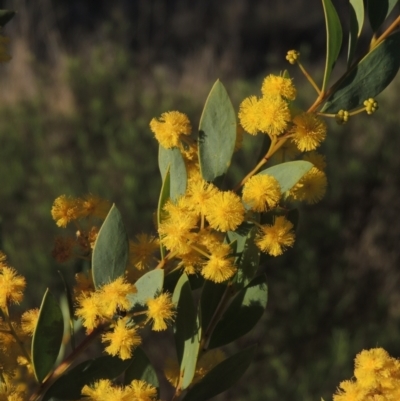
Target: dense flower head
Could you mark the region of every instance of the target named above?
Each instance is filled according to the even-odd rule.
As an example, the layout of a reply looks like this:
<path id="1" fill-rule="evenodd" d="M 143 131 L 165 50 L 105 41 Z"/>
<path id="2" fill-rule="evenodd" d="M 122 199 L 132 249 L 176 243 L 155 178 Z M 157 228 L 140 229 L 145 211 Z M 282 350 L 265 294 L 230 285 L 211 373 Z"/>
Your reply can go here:
<path id="1" fill-rule="evenodd" d="M 239 107 L 239 112 L 238 114 L 241 125 L 246 132 L 252 135 L 256 135 L 259 131 L 260 120 L 260 116 L 259 107 L 260 103 L 256 96 L 250 96 L 242 101 Z"/>
<path id="2" fill-rule="evenodd" d="M 91 194 L 87 194 L 89 195 L 84 196 L 80 204 L 80 213 L 81 217 L 88 217 L 90 216 L 102 219 L 105 219 L 110 210 L 111 206 L 110 202 L 97 196 Z"/>
<path id="3" fill-rule="evenodd" d="M 24 333 L 29 335 L 32 336 L 36 327 L 38 321 L 39 315 L 39 308 L 34 308 L 36 309 L 32 309 L 25 311 L 21 317 L 21 327 Z"/>
<path id="4" fill-rule="evenodd" d="M 154 253 L 159 250 L 159 242 L 157 238 L 148 234 L 143 233 L 136 235 L 136 241 L 130 241 L 129 244 L 130 262 L 136 269 L 141 270 L 148 269 L 154 262 Z"/>
<path id="5" fill-rule="evenodd" d="M 148 299 L 146 302 L 148 308 L 147 313 L 148 318 L 147 321 L 153 321 L 152 329 L 155 331 L 162 331 L 167 329 L 167 322 L 173 321 L 175 314 L 175 306 L 172 301 L 170 294 L 166 293 L 162 293 L 157 297 L 153 299 Z"/>
<path id="6" fill-rule="evenodd" d="M 288 100 L 294 100 L 296 97 L 296 89 L 293 84 L 292 79 L 270 74 L 264 80 L 262 84 L 261 91 L 264 96 L 280 96 Z"/>
<path id="7" fill-rule="evenodd" d="M 0 308 L 2 309 L 7 307 L 9 303 L 19 304 L 23 298 L 23 292 L 26 286 L 26 282 L 25 278 L 18 274 L 14 268 L 7 266 L 4 262 L 0 264 Z"/>
<path id="8" fill-rule="evenodd" d="M 272 176 L 265 174 L 259 174 L 250 178 L 245 184 L 243 188 L 242 199 L 252 210 L 259 212 L 263 212 L 276 206 L 279 201 L 281 194 L 280 186 L 277 180 Z"/>
<path id="9" fill-rule="evenodd" d="M 127 318 L 117 320 L 113 327 L 112 331 L 106 333 L 102 335 L 102 343 L 111 343 L 104 349 L 108 354 L 114 356 L 118 355 L 121 360 L 129 359 L 132 355 L 134 349 L 141 344 L 141 339 L 135 327 L 127 327 Z"/>
<path id="10" fill-rule="evenodd" d="M 312 113 L 301 113 L 293 118 L 293 126 L 291 130 L 291 134 L 293 135 L 292 141 L 293 140 L 301 151 L 308 151 L 315 150 L 326 137 L 327 127 L 325 122 L 319 117 Z"/>
<path id="11" fill-rule="evenodd" d="M 323 171 L 325 170 L 326 166 L 326 160 L 324 155 L 320 154 L 315 151 L 310 151 L 312 152 L 305 153 L 303 156 L 303 160 L 308 161 L 314 165 L 318 170 Z"/>
<path id="12" fill-rule="evenodd" d="M 159 120 L 153 118 L 150 123 L 150 130 L 154 133 L 157 140 L 164 148 L 169 149 L 173 147 L 178 147 L 180 142 L 179 139 L 181 135 L 190 135 L 191 131 L 191 125 L 189 120 L 187 116 L 181 112 L 175 111 L 162 113 L 162 114 Z"/>
<path id="13" fill-rule="evenodd" d="M 287 247 L 292 247 L 294 243 L 295 239 L 295 235 L 293 231 L 293 224 L 289 221 L 283 216 L 279 216 L 275 218 L 273 225 L 262 225 L 259 233 L 256 238 L 256 244 L 262 251 L 271 255 L 272 256 L 278 256 L 282 254 Z"/>
<path id="14" fill-rule="evenodd" d="M 326 176 L 324 172 L 313 166 L 299 181 L 289 192 L 289 196 L 296 200 L 300 201 L 304 201 L 310 204 L 314 204 L 320 201 L 324 196 L 326 192 L 327 184 L 327 180 Z"/>
<path id="15" fill-rule="evenodd" d="M 231 230 L 235 230 L 244 220 L 245 209 L 238 195 L 231 191 L 217 191 L 207 200 L 206 209 L 206 218 L 212 228 L 224 232 Z"/>
<path id="16" fill-rule="evenodd" d="M 192 182 L 188 185 L 187 195 L 190 197 L 189 208 L 198 214 L 205 215 L 207 208 L 207 202 L 209 198 L 219 190 L 212 184 L 202 179 L 198 181 Z"/>
<path id="17" fill-rule="evenodd" d="M 53 218 L 56 222 L 57 226 L 65 228 L 69 222 L 78 219 L 81 215 L 81 205 L 82 201 L 80 199 L 67 197 L 66 195 L 61 195 L 55 199 L 51 210 L 51 214 Z"/>
<path id="18" fill-rule="evenodd" d="M 236 273 L 237 269 L 234 263 L 234 259 L 229 253 L 230 249 L 229 246 L 225 247 L 221 246 L 221 247 L 214 249 L 208 260 L 204 262 L 203 269 L 202 267 L 201 273 L 203 277 L 214 282 L 219 283 L 223 282 L 229 279 Z"/>
<path id="19" fill-rule="evenodd" d="M 354 380 L 346 380 L 340 383 L 337 391 L 333 396 L 333 401 L 395 401 L 400 399 L 400 360 L 391 357 L 383 348 L 376 348 L 368 350 L 364 350 L 355 357 Z"/>
<path id="20" fill-rule="evenodd" d="M 288 124 L 291 118 L 291 115 L 288 104 L 285 100 L 280 97 L 276 96 L 265 96 L 259 100 L 258 110 L 260 118 L 259 123 L 259 131 L 267 134 L 271 136 L 277 136 L 283 133 L 288 126 Z"/>

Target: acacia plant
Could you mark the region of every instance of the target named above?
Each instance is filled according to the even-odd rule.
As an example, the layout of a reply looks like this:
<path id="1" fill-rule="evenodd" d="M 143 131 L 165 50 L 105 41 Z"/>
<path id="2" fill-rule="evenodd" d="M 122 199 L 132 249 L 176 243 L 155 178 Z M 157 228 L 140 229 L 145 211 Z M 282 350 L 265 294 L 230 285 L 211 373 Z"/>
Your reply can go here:
<path id="1" fill-rule="evenodd" d="M 87 260 L 89 268 L 76 275 L 76 282 L 64 284 L 69 307 L 66 316 L 50 289 L 45 292 L 40 309 L 27 310 L 20 316 L 11 312 L 10 305 L 21 303 L 26 282 L 8 263 L 4 253 L 0 253 L 0 398 L 6 400 L 136 400 L 141 401 L 165 399 L 191 401 L 207 400 L 231 387 L 245 372 L 257 351 L 255 345 L 228 356 L 223 347 L 245 335 L 257 324 L 267 305 L 267 278 L 259 269 L 260 264 L 280 255 L 294 245 L 299 202 L 317 203 L 326 192 L 325 157 L 316 151 L 327 135 L 326 118 L 333 118 L 342 125 L 358 113 L 371 114 L 379 108 L 375 97 L 395 78 L 400 62 L 400 16 L 390 25 L 385 23 L 396 2 L 368 1 L 366 9 L 362 0 L 350 0 L 350 28 L 347 52 L 347 68 L 336 82 L 330 84 L 330 76 L 342 46 L 342 27 L 331 0 L 322 0 L 326 24 L 326 63 L 322 81 L 319 85 L 306 70 L 298 50 L 289 50 L 286 58 L 290 65 L 299 67 L 316 92 L 316 99 L 306 111 L 296 105 L 297 91 L 289 71 L 266 76 L 258 93 L 243 100 L 236 113 L 223 83 L 217 80 L 207 97 L 197 130 L 182 111 L 169 111 L 150 121 L 150 128 L 159 144 L 158 162 L 163 182 L 156 213 L 154 234 L 139 234 L 133 241 L 128 239 L 123 220 L 117 206 L 93 195 L 77 198 L 62 195 L 54 201 L 51 214 L 59 228 L 73 227 L 70 233 L 56 239 L 52 255 L 61 263 L 75 257 Z M 355 379 L 343 382 L 333 397 L 335 401 L 400 399 L 400 362 L 381 349 L 362 351 L 356 358 Z M 264 139 L 261 153 L 250 171 L 231 189 L 224 180 L 235 152 L 239 150 L 246 135 L 262 135 Z M 156 370 L 141 345 L 149 330 L 159 332 L 171 329 L 174 337 L 175 357 L 163 360 L 164 371 Z M 362 56 L 354 58 L 366 13 L 373 31 L 369 49 Z M 83 351 L 93 346 L 92 356 L 100 348 L 93 343 L 100 338 L 104 354 L 85 360 Z M 0 58 L 3 62 L 9 59 L 5 46 L 7 39 L 0 37 Z M 14 14 L 3 10 L 0 14 L 0 25 L 4 25 Z M 170 384 L 170 389 L 160 389 L 160 375 L 164 375 Z"/>

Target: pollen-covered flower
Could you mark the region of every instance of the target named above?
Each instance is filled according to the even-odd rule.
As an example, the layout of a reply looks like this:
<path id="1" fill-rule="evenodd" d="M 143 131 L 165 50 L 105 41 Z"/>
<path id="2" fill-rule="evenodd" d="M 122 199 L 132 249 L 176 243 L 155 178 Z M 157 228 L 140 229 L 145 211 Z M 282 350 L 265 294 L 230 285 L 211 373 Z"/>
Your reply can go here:
<path id="1" fill-rule="evenodd" d="M 250 96 L 242 101 L 239 107 L 239 111 L 238 115 L 241 125 L 246 132 L 252 135 L 256 135 L 259 131 L 260 118 L 259 105 L 259 101 L 256 96 Z"/>
<path id="2" fill-rule="evenodd" d="M 280 185 L 274 177 L 266 174 L 259 174 L 250 178 L 245 184 L 243 188 L 242 199 L 251 209 L 258 212 L 262 212 L 272 208 L 278 203 L 281 195 Z"/>
<path id="3" fill-rule="evenodd" d="M 304 201 L 310 204 L 314 204 L 318 202 L 322 199 L 326 192 L 327 184 L 327 179 L 325 173 L 313 166 L 299 181 L 289 192 L 289 196 L 296 200 L 300 201 Z"/>
<path id="4" fill-rule="evenodd" d="M 62 195 L 55 199 L 51 210 L 51 214 L 53 218 L 56 222 L 57 226 L 65 228 L 68 223 L 80 217 L 81 204 L 81 200 L 74 198 L 70 198 L 65 195 Z"/>
<path id="5" fill-rule="evenodd" d="M 157 140 L 164 148 L 168 149 L 179 146 L 179 139 L 180 135 L 190 135 L 191 131 L 191 125 L 189 120 L 187 116 L 181 112 L 175 111 L 170 111 L 162 114 L 159 120 L 153 118 L 150 123 L 150 130 L 154 133 Z"/>
<path id="6" fill-rule="evenodd" d="M 175 307 L 172 301 L 170 294 L 166 293 L 162 293 L 157 297 L 153 299 L 148 299 L 146 302 L 148 308 L 147 313 L 147 321 L 153 320 L 152 330 L 156 331 L 162 331 L 167 329 L 167 322 L 173 321 L 175 314 Z"/>
<path id="7" fill-rule="evenodd" d="M 274 96 L 265 96 L 259 100 L 258 110 L 260 114 L 259 130 L 271 136 L 277 136 L 281 134 L 286 129 L 291 118 L 291 114 L 287 102 L 280 97 Z"/>
<path id="8" fill-rule="evenodd" d="M 92 216 L 101 219 L 105 219 L 110 210 L 111 206 L 110 202 L 97 196 L 91 194 L 87 194 L 82 200 L 80 204 L 80 209 L 79 214 L 80 212 L 81 217 L 87 217 Z"/>
<path id="9" fill-rule="evenodd" d="M 136 235 L 136 241 L 129 241 L 129 248 L 130 262 L 137 270 L 142 270 L 146 269 L 150 267 L 154 261 L 154 253 L 159 250 L 159 241 L 153 236 L 144 233 Z"/>
<path id="10" fill-rule="evenodd" d="M 293 135 L 292 139 L 296 144 L 300 151 L 308 151 L 315 150 L 326 137 L 327 127 L 325 122 L 319 117 L 312 113 L 301 113 L 293 118 L 293 126 L 291 132 Z"/>
<path id="11" fill-rule="evenodd" d="M 25 278 L 17 274 L 16 270 L 11 267 L 6 266 L 2 265 L 0 271 L 0 308 L 2 309 L 7 307 L 8 303 L 18 304 L 22 301 L 23 297 L 23 292 L 25 288 L 26 284 Z"/>
<path id="12" fill-rule="evenodd" d="M 224 232 L 231 230 L 235 230 L 244 220 L 245 209 L 239 197 L 234 192 L 228 191 L 217 191 L 207 200 L 205 216 L 211 227 L 217 230 Z"/>
<path id="13" fill-rule="evenodd" d="M 102 304 L 102 300 L 98 292 L 88 293 L 83 292 L 77 299 L 78 306 L 75 312 L 76 316 L 82 319 L 82 324 L 87 330 L 87 332 L 91 332 L 95 328 L 96 328 L 101 321 L 102 312 L 101 309 Z"/>
<path id="14" fill-rule="evenodd" d="M 307 153 L 303 155 L 303 160 L 308 161 L 314 165 L 318 170 L 323 171 L 324 171 L 326 167 L 326 163 L 325 156 L 316 152 L 317 151 L 313 151 Z"/>
<path id="15" fill-rule="evenodd" d="M 189 184 L 187 192 L 190 198 L 189 207 L 196 213 L 204 215 L 206 213 L 207 201 L 212 195 L 219 190 L 211 183 L 207 183 L 204 179 Z"/>
<path id="16" fill-rule="evenodd" d="M 21 317 L 21 327 L 24 333 L 29 335 L 32 336 L 35 330 L 38 321 L 39 315 L 39 308 L 34 308 L 36 309 L 32 309 L 25 311 Z"/>
<path id="17" fill-rule="evenodd" d="M 225 281 L 229 279 L 236 273 L 237 269 L 234 264 L 234 258 L 229 255 L 228 248 L 222 246 L 219 248 L 214 250 L 214 251 L 210 256 L 208 260 L 204 264 L 201 273 L 203 277 L 216 283 L 220 283 Z"/>
<path id="18" fill-rule="evenodd" d="M 141 338 L 137 332 L 135 328 L 126 327 L 126 319 L 118 319 L 112 331 L 102 335 L 102 342 L 105 343 L 109 342 L 110 344 L 104 349 L 108 354 L 114 356 L 118 355 L 121 360 L 129 359 L 132 355 L 134 349 L 141 344 Z"/>
<path id="19" fill-rule="evenodd" d="M 262 84 L 262 88 L 261 89 L 263 96 L 281 96 L 286 99 L 293 101 L 296 97 L 296 89 L 292 82 L 292 79 L 270 74 L 264 80 Z"/>
<path id="20" fill-rule="evenodd" d="M 113 316 L 117 308 L 121 308 L 125 310 L 130 307 L 130 302 L 126 296 L 130 294 L 136 293 L 136 287 L 132 284 L 127 282 L 124 277 L 118 277 L 117 279 L 109 283 L 102 286 L 98 292 L 101 300 L 101 312 L 103 316 L 110 318 Z"/>
<path id="21" fill-rule="evenodd" d="M 367 392 L 359 386 L 357 382 L 346 380 L 340 383 L 337 393 L 333 395 L 333 401 L 361 401 L 366 400 Z"/>
<path id="22" fill-rule="evenodd" d="M 142 380 L 133 380 L 129 386 L 130 390 L 129 396 L 130 396 L 129 400 L 140 401 L 155 401 L 157 398 L 157 389 L 150 384 Z M 128 398 L 125 400 L 128 401 Z"/>
<path id="23" fill-rule="evenodd" d="M 262 251 L 271 255 L 272 256 L 278 256 L 282 254 L 284 250 L 288 247 L 292 247 L 294 243 L 295 239 L 295 235 L 293 231 L 293 224 L 284 217 L 283 216 L 279 216 L 275 218 L 273 225 L 262 225 L 260 233 L 256 236 L 256 244 Z"/>

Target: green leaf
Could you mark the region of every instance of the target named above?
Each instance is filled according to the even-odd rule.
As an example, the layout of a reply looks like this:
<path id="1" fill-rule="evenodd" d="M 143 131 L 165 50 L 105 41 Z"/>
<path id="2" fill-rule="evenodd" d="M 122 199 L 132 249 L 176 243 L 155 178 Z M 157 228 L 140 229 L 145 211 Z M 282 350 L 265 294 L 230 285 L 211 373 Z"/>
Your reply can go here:
<path id="1" fill-rule="evenodd" d="M 348 49 L 347 64 L 348 68 L 349 68 L 353 59 L 358 39 L 361 33 L 364 21 L 364 0 L 350 0 L 350 10 L 349 8 L 350 18 L 349 40 Z"/>
<path id="2" fill-rule="evenodd" d="M 327 43 L 326 62 L 324 75 L 322 87 L 322 91 L 325 91 L 331 73 L 334 65 L 338 57 L 340 50 L 342 42 L 342 30 L 340 21 L 336 11 L 331 1 L 332 0 L 322 0 L 324 11 L 326 27 L 327 39 Z"/>
<path id="3" fill-rule="evenodd" d="M 208 327 L 222 297 L 227 287 L 227 283 L 215 283 L 206 279 L 202 290 L 200 303 L 201 309 L 201 322 L 203 331 L 206 331 Z"/>
<path id="4" fill-rule="evenodd" d="M 217 80 L 210 92 L 206 101 L 199 124 L 199 159 L 201 172 L 204 180 L 218 184 L 221 182 L 230 165 L 236 140 L 236 116 L 231 102 L 225 88 L 221 82 Z"/>
<path id="5" fill-rule="evenodd" d="M 138 346 L 134 351 L 132 358 L 132 363 L 125 372 L 124 380 L 124 384 L 128 385 L 134 380 L 142 380 L 156 388 L 159 393 L 159 383 L 156 372 L 150 361 L 144 351 Z M 158 399 L 159 394 L 157 394 Z"/>
<path id="6" fill-rule="evenodd" d="M 313 166 L 311 162 L 300 160 L 298 161 L 293 161 L 280 164 L 271 167 L 261 171 L 259 174 L 266 174 L 274 177 L 279 183 L 281 188 L 281 192 L 283 193 L 291 189 Z"/>
<path id="7" fill-rule="evenodd" d="M 362 59 L 360 63 L 352 68 L 346 77 L 340 84 L 337 89 L 327 100 L 321 111 L 329 113 L 335 113 L 342 109 L 349 110 L 357 107 L 363 104 L 366 99 L 375 97 L 386 88 L 396 75 L 399 69 L 400 63 L 400 32 L 396 32 L 381 43 Z"/>
<path id="8" fill-rule="evenodd" d="M 160 145 L 159 148 L 159 158 L 158 158 L 161 175 L 163 180 L 165 180 L 167 173 L 169 168 L 170 174 L 170 191 L 169 195 L 172 200 L 176 200 L 186 192 L 187 180 L 187 174 L 183 156 L 178 148 L 166 149 Z"/>
<path id="9" fill-rule="evenodd" d="M 398 0 L 367 0 L 367 10 L 370 23 L 373 32 L 376 32 L 380 27 L 398 2 Z"/>
<path id="10" fill-rule="evenodd" d="M 199 320 L 194 303 L 192 292 L 187 276 L 183 273 L 177 284 L 173 296 L 173 301 L 177 306 L 177 315 L 175 321 L 175 338 L 178 360 L 180 364 L 180 369 L 182 377 L 181 382 L 181 388 L 186 389 L 190 384 L 194 375 L 197 361 L 201 335 L 201 329 Z"/>
<path id="11" fill-rule="evenodd" d="M 159 227 L 163 220 L 163 208 L 166 203 L 170 198 L 170 168 L 168 167 L 164 178 L 159 198 L 157 210 L 157 223 L 158 227 Z M 164 259 L 166 251 L 165 247 L 162 244 L 160 240 L 160 251 L 162 259 Z"/>
<path id="12" fill-rule="evenodd" d="M 0 26 L 3 27 L 14 17 L 16 13 L 15 11 L 7 10 L 0 10 Z"/>
<path id="13" fill-rule="evenodd" d="M 211 335 L 209 346 L 210 349 L 225 345 L 235 340 L 249 332 L 256 324 L 263 314 L 267 304 L 267 299 L 268 293 L 266 281 L 266 277 L 262 275 L 253 279 L 248 286 L 241 290 L 235 297 L 216 326 L 214 331 Z"/>
<path id="14" fill-rule="evenodd" d="M 128 238 L 125 227 L 122 220 L 122 216 L 114 204 L 111 208 L 107 216 L 100 229 L 94 246 L 92 258 L 92 269 L 93 281 L 96 289 L 115 280 L 119 277 L 124 275 L 128 261 L 129 251 L 129 247 Z"/>
<path id="15" fill-rule="evenodd" d="M 96 359 L 86 361 L 81 363 L 62 376 L 49 387 L 43 398 L 43 401 L 48 401 L 53 397 L 59 400 L 78 400 L 82 399 L 81 391 L 84 385 L 89 385 L 101 379 L 108 379 L 112 380 L 118 377 L 129 367 L 133 359 L 123 360 L 117 357 L 103 356 Z"/>
<path id="16" fill-rule="evenodd" d="M 226 359 L 215 367 L 199 382 L 189 389 L 183 401 L 205 401 L 227 390 L 237 382 L 245 372 L 253 359 L 256 348 L 256 346 L 252 346 Z"/>
<path id="17" fill-rule="evenodd" d="M 59 353 L 62 342 L 64 328 L 63 315 L 56 299 L 47 289 L 43 298 L 40 309 L 38 321 L 34 333 L 32 343 L 32 363 L 35 376 L 40 384 L 52 369 Z"/>
<path id="18" fill-rule="evenodd" d="M 242 254 L 237 265 L 238 267 L 238 271 L 234 280 L 236 290 L 246 287 L 253 278 L 259 266 L 260 258 L 260 249 L 256 246 L 255 242 L 255 238 L 258 231 L 258 227 L 254 226 L 249 232 L 247 236 Z"/>
<path id="19" fill-rule="evenodd" d="M 163 285 L 164 279 L 164 270 L 160 269 L 156 269 L 148 272 L 137 280 L 135 284 L 137 291 L 136 293 L 127 295 L 127 297 L 131 304 L 132 309 L 130 311 L 134 310 L 135 306 L 145 306 L 147 299 L 153 299 L 162 292 Z"/>

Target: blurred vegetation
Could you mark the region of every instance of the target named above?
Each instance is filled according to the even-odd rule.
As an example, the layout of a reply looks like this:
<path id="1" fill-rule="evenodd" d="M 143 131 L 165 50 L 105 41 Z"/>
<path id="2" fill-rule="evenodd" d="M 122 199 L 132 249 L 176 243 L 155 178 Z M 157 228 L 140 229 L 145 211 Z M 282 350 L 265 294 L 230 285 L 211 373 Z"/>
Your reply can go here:
<path id="1" fill-rule="evenodd" d="M 60 270 L 70 278 L 80 267 L 76 262 L 62 267 L 51 260 L 52 240 L 59 232 L 50 216 L 52 201 L 61 194 L 80 195 L 90 192 L 114 201 L 121 211 L 130 235 L 154 229 L 153 220 L 160 184 L 157 162 L 157 145 L 147 126 L 151 118 L 172 109 L 187 113 L 196 128 L 209 89 L 218 77 L 225 84 L 235 106 L 247 95 L 258 92 L 263 76 L 288 67 L 283 60 L 287 49 L 298 47 L 308 59 L 306 63 L 317 76 L 322 74 L 323 34 L 323 17 L 319 1 L 312 8 L 300 1 L 289 1 L 295 14 L 287 12 L 288 6 L 258 1 L 250 8 L 245 1 L 223 2 L 183 2 L 151 1 L 121 2 L 121 6 L 108 9 L 105 2 L 73 2 L 56 5 L 49 0 L 42 0 L 35 9 L 27 2 L 17 1 L 19 13 L 5 33 L 11 37 L 13 59 L 9 65 L 1 67 L 0 122 L 0 213 L 2 220 L 2 247 L 15 267 L 28 278 L 26 305 L 38 306 L 45 288 L 63 288 L 55 270 Z M 231 347 L 241 347 L 252 340 L 259 343 L 257 359 L 239 385 L 217 400 L 319 400 L 321 396 L 328 400 L 340 381 L 351 376 L 354 355 L 364 348 L 383 346 L 394 356 L 400 356 L 400 254 L 398 247 L 400 236 L 400 178 L 398 97 L 400 82 L 398 77 L 379 98 L 380 111 L 372 116 L 361 115 L 340 127 L 332 123 L 323 151 L 327 155 L 329 188 L 325 199 L 316 206 L 302 207 L 296 247 L 282 258 L 272 259 L 262 268 L 269 278 L 270 298 L 266 315 L 249 338 Z M 245 145 L 231 171 L 232 180 L 236 180 L 248 169 L 260 143 L 252 137 Z M 298 72 L 290 69 L 304 104 L 312 100 L 312 92 Z"/>

